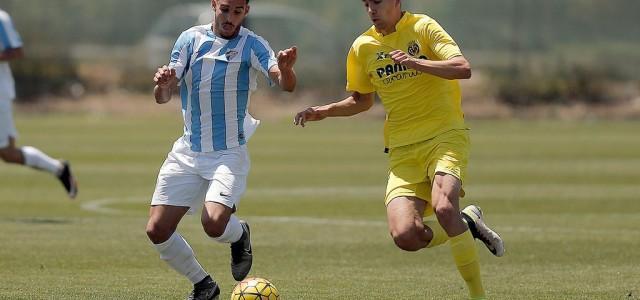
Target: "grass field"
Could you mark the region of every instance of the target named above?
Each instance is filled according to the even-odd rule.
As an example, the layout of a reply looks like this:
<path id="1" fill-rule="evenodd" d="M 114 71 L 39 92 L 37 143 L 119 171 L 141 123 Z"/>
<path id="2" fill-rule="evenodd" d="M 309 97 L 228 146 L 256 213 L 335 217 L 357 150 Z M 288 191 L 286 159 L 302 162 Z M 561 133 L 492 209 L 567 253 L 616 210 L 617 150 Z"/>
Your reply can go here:
<path id="1" fill-rule="evenodd" d="M 515 121 L 509 122 L 471 122 L 473 147 L 465 203 L 476 203 L 483 207 L 487 220 L 506 238 L 507 256 L 496 259 L 478 243 L 485 285 L 492 299 L 640 299 L 640 122 L 583 122 L 579 123 Z M 54 155 L 71 160 L 80 182 L 80 198 L 74 202 L 67 200 L 58 182 L 46 174 L 0 163 L 0 299 L 182 299 L 190 290 L 190 284 L 163 264 L 144 234 L 149 200 L 159 167 L 181 129 L 179 116 L 129 117 L 70 115 L 17 115 L 21 144 L 35 145 Z M 256 260 L 251 274 L 272 279 L 286 299 L 465 299 L 466 290 L 454 267 L 448 246 L 409 254 L 396 249 L 387 232 L 382 200 L 386 178 L 386 159 L 381 150 L 381 122 L 361 118 L 349 120 L 333 120 L 302 129 L 293 128 L 288 120 L 265 122 L 250 144 L 253 165 L 248 188 L 238 214 L 251 223 Z M 227 299 L 234 284 L 229 272 L 229 247 L 209 241 L 201 230 L 198 217 L 186 218 L 180 227 L 208 272 L 212 272 L 223 288 L 223 299 Z"/>

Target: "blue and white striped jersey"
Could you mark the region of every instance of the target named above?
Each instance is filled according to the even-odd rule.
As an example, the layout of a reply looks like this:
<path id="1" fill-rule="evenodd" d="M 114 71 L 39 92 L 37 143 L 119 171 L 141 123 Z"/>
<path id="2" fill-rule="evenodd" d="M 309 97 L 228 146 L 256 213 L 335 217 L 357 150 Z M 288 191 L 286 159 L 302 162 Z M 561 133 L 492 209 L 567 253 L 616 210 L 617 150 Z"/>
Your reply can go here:
<path id="1" fill-rule="evenodd" d="M 173 50 L 169 67 L 175 69 L 179 80 L 183 116 L 185 125 L 183 139 L 193 152 L 207 152 L 225 150 L 246 144 L 245 118 L 250 118 L 247 112 L 250 100 L 250 95 L 257 87 L 257 73 L 260 72 L 269 80 L 268 70 L 277 64 L 274 52 L 263 38 L 243 27 L 235 38 L 228 40 L 216 36 L 210 24 L 194 27 L 182 33 L 178 39 Z"/>
<path id="2" fill-rule="evenodd" d="M 0 9 L 0 51 L 4 51 L 10 49 L 22 48 L 22 41 L 12 22 L 11 18 L 8 13 Z M 0 101 L 10 100 L 15 98 L 15 90 L 14 81 L 9 64 L 6 62 L 0 62 Z"/>

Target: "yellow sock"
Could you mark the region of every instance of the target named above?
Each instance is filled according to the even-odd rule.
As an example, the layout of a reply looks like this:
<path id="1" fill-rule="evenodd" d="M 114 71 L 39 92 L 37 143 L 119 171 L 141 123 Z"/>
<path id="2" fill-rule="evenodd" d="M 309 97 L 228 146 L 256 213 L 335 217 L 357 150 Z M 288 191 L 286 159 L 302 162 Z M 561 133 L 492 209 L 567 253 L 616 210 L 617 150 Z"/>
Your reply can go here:
<path id="1" fill-rule="evenodd" d="M 469 230 L 468 230 L 463 233 L 450 239 L 451 250 L 457 267 L 462 277 L 465 281 L 468 287 L 471 299 L 486 299 L 485 293 L 482 284 L 477 252 L 474 240 Z"/>
<path id="2" fill-rule="evenodd" d="M 448 235 L 442 227 L 437 220 L 428 220 L 424 221 L 425 226 L 429 227 L 432 231 L 433 233 L 433 237 L 429 244 L 428 243 L 427 248 L 431 248 L 446 243 L 449 239 Z"/>

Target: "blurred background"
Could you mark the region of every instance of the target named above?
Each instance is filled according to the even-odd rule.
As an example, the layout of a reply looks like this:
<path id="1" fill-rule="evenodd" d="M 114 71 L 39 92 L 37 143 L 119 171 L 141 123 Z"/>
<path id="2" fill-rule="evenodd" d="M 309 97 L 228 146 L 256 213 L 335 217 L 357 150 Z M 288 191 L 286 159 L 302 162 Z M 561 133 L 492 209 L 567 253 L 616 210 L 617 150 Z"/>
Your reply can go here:
<path id="1" fill-rule="evenodd" d="M 464 110 L 471 130 L 472 148 L 464 204 L 480 204 L 489 223 L 507 240 L 507 256 L 496 260 L 479 245 L 485 284 L 492 299 L 640 299 L 640 222 L 640 31 L 637 0 L 402 0 L 406 10 L 432 15 L 455 38 L 474 67 L 473 79 L 462 81 Z M 144 230 L 158 169 L 182 129 L 179 100 L 160 107 L 152 98 L 152 79 L 157 67 L 166 63 L 178 33 L 196 24 L 211 21 L 209 0 L 0 0 L 0 7 L 10 13 L 24 41 L 25 58 L 12 63 L 18 94 L 15 117 L 20 145 L 35 145 L 54 157 L 69 160 L 80 183 L 78 200 L 69 202 L 58 181 L 47 174 L 0 162 L 0 299 L 181 299 L 190 284 L 162 263 L 148 241 Z M 371 25 L 360 0 L 253 0 L 247 26 L 270 41 L 275 50 L 296 44 L 300 48 L 297 69 L 300 85 L 293 95 L 262 87 L 252 99 L 252 113 L 264 122 L 250 143 L 252 168 L 239 215 L 252 224 L 252 243 L 257 254 L 253 274 L 271 279 L 287 299 L 463 299 L 465 286 L 453 268 L 449 247 L 409 254 L 396 250 L 387 231 L 383 198 L 387 176 L 387 158 L 382 149 L 383 112 L 379 105 L 363 116 L 321 122 L 302 129 L 292 126 L 293 114 L 306 106 L 336 100 L 344 96 L 346 54 L 353 40 Z M 198 216 L 184 219 L 180 228 L 208 270 L 213 271 L 225 294 L 236 284 L 228 271 L 228 246 L 211 242 L 203 233 Z"/>
<path id="2" fill-rule="evenodd" d="M 403 0 L 405 9 L 428 14 L 438 20 L 459 43 L 474 67 L 474 78 L 464 83 L 466 114 L 472 117 L 494 118 L 539 116 L 569 118 L 598 117 L 627 118 L 640 117 L 640 31 L 637 21 L 640 2 L 632 0 L 597 1 L 593 0 Z M 150 79 L 156 67 L 166 63 L 170 49 L 179 33 L 188 27 L 210 21 L 209 2 L 201 0 L 121 0 L 99 1 L 73 0 L 0 0 L 0 6 L 10 13 L 24 41 L 27 58 L 13 64 L 20 102 L 49 102 L 58 99 L 81 101 L 89 95 L 107 95 L 113 92 L 149 95 L 151 87 Z M 254 0 L 247 26 L 270 41 L 275 50 L 295 44 L 301 49 L 298 67 L 301 83 L 297 96 L 303 94 L 308 102 L 326 102 L 328 97 L 342 96 L 345 77 L 344 61 L 351 42 L 370 25 L 360 1 L 328 0 L 318 1 L 270 0 Z"/>

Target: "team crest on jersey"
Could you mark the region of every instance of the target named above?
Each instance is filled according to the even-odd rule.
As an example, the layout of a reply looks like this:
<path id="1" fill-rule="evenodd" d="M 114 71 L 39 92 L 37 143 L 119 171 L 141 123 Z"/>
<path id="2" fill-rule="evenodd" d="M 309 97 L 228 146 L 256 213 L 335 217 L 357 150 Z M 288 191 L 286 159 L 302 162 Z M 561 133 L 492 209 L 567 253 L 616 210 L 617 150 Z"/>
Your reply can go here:
<path id="1" fill-rule="evenodd" d="M 388 57 L 388 54 L 385 53 L 381 51 L 376 53 L 377 59 L 375 60 L 380 61 L 381 61 Z"/>
<path id="2" fill-rule="evenodd" d="M 416 56 L 418 55 L 420 51 L 420 47 L 418 43 L 415 41 L 411 41 L 408 45 L 408 54 L 412 56 Z"/>
<path id="3" fill-rule="evenodd" d="M 237 56 L 238 52 L 239 51 L 231 50 L 230 50 L 225 53 L 225 56 L 228 61 L 233 59 L 233 58 Z"/>

